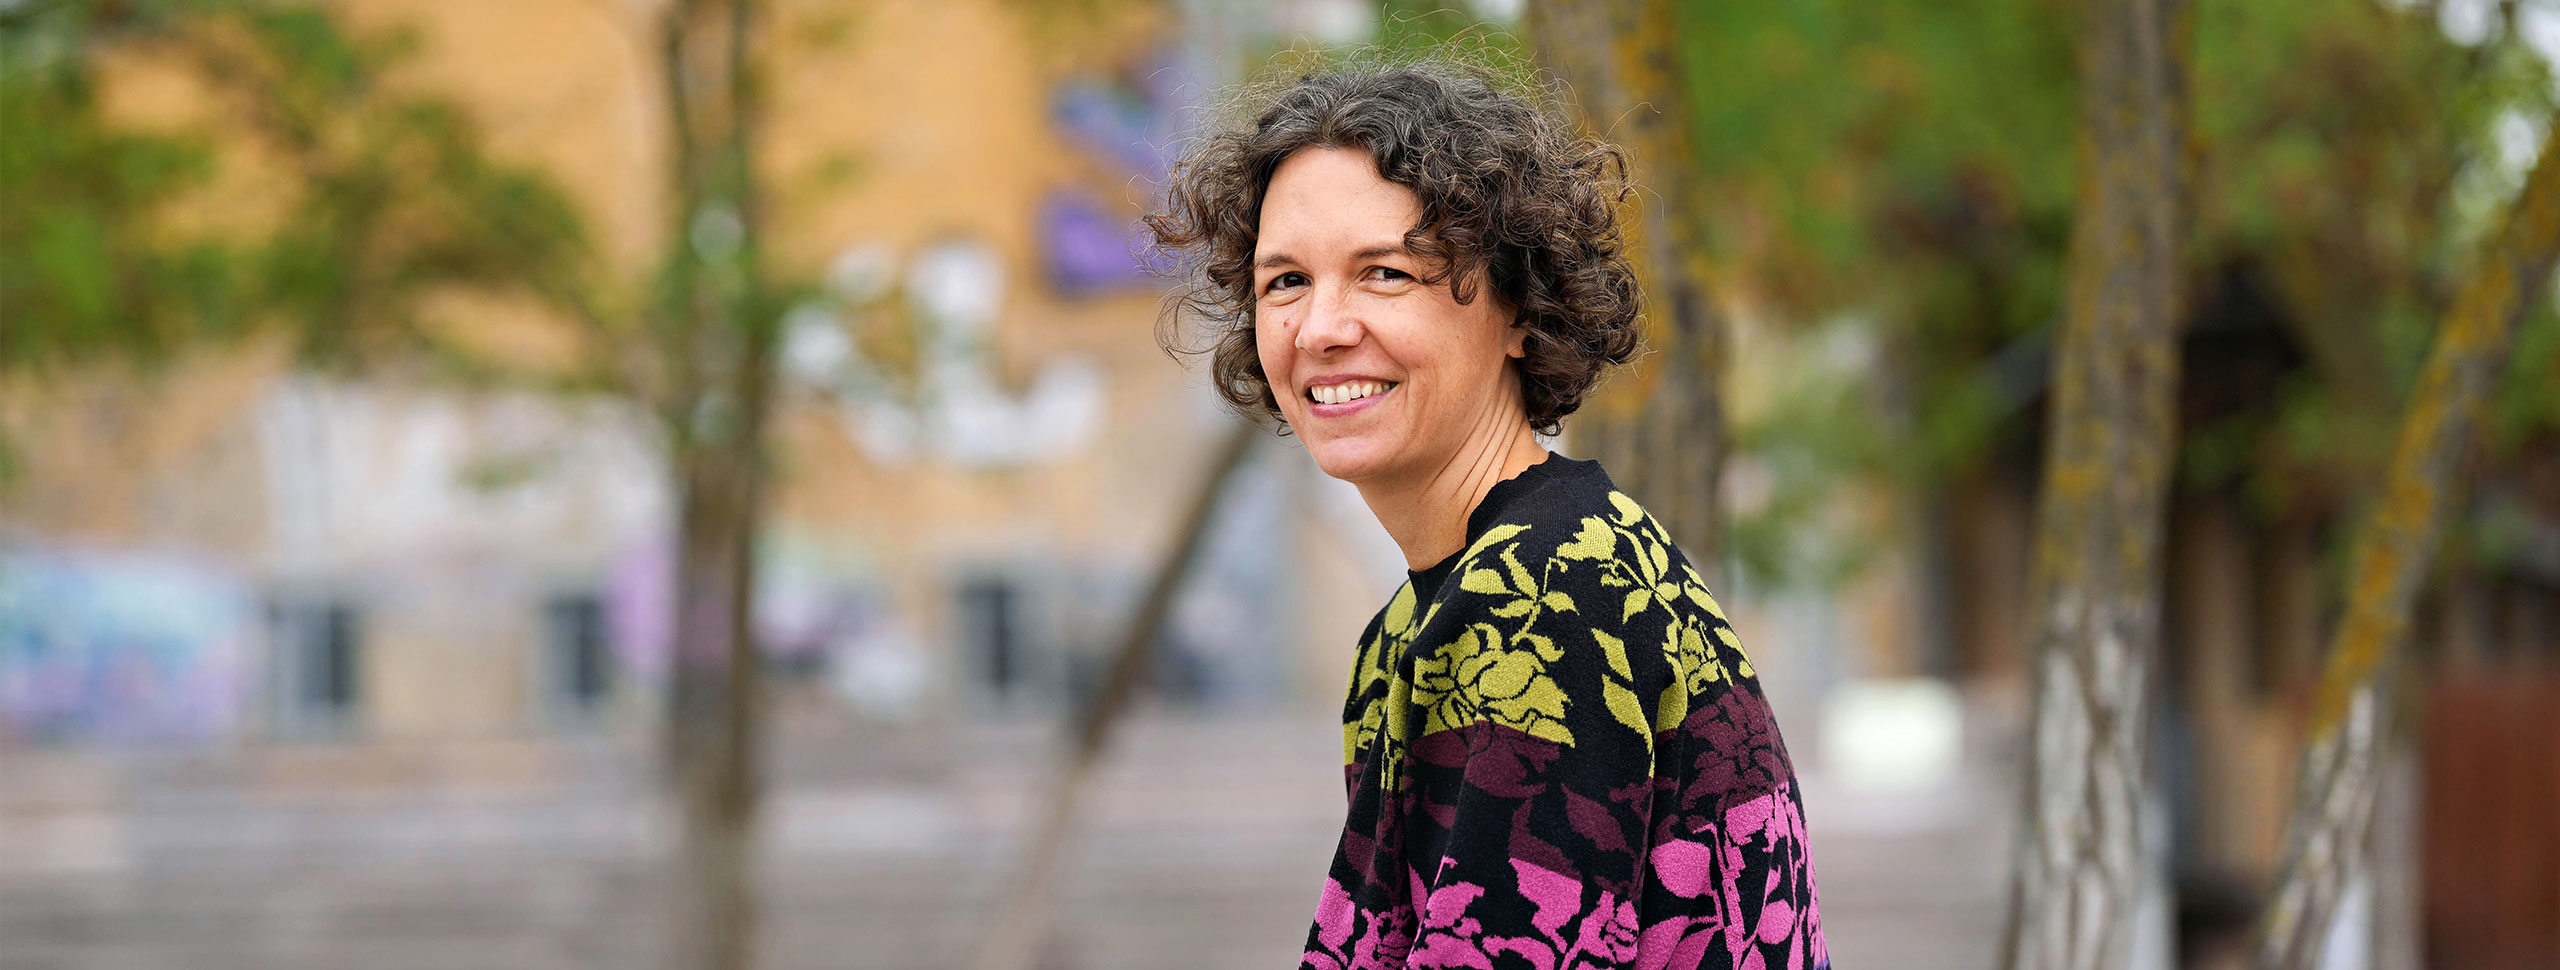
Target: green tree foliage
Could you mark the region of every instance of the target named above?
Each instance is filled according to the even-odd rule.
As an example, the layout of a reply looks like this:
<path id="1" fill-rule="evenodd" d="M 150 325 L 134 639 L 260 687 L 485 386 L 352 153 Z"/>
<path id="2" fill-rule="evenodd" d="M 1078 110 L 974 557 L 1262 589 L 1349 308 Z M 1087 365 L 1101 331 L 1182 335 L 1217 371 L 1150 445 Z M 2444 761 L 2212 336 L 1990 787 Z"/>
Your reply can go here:
<path id="1" fill-rule="evenodd" d="M 31 3 L 0 16 L 0 159 L 0 370 L 0 380 L 23 380 L 102 360 L 153 365 L 200 346 L 267 329 L 288 332 L 300 364 L 341 368 L 395 360 L 410 352 L 461 361 L 419 314 L 420 298 L 440 287 L 549 291 L 574 274 L 586 252 L 576 214 L 566 199 L 535 172 L 490 157 L 466 116 L 449 101 L 401 90 L 385 79 L 412 46 L 405 35 L 352 35 L 317 8 L 273 4 L 148 0 L 116 3 Z M 108 115 L 103 98 L 115 56 L 181 65 L 219 111 L 219 125 L 141 126 Z M 220 168 L 251 153 L 277 161 L 285 177 L 259 187 L 277 192 L 282 207 L 272 223 L 231 230 L 189 229 L 182 210 L 201 205 Z"/>
<path id="2" fill-rule="evenodd" d="M 1907 0 L 1741 4 L 1683 0 L 1679 35 L 1711 203 L 1703 213 L 1715 262 L 1768 317 L 1801 333 L 1839 326 L 1871 336 L 1885 374 L 1779 380 L 1775 403 L 1736 435 L 1780 480 L 1768 516 L 1808 512 L 1820 485 L 1867 473 L 1927 486 L 1965 472 L 2026 441 L 2062 299 L 2062 268 L 2073 207 L 2074 5 L 2053 0 Z M 2532 145 L 2554 97 L 2550 70 L 2505 22 L 2477 45 L 2448 39 L 2431 6 L 2362 0 L 2222 0 L 2194 5 L 2193 323 L 2268 323 L 2281 328 L 2305 358 L 2270 404 L 2218 416 L 2189 434 L 2181 461 L 2186 486 L 2241 486 L 2268 515 L 2337 513 L 2379 476 L 2388 425 L 2452 293 L 2462 258 L 2520 181 L 2523 167 L 2501 144 Z M 2526 323 L 2494 409 L 2492 444 L 2504 454 L 2560 439 L 2560 327 L 2546 311 Z M 1738 555 L 1764 575 L 1785 559 L 1773 545 L 1798 523 L 1743 519 L 1733 526 Z"/>
<path id="3" fill-rule="evenodd" d="M 763 263 L 762 186 L 753 151 L 762 110 L 758 5 L 750 0 L 683 0 L 653 14 L 671 161 L 666 187 L 676 204 L 653 274 L 619 281 L 593 269 L 575 210 L 541 175 L 493 160 L 464 114 L 449 102 L 401 89 L 388 75 L 414 45 L 404 34 L 353 35 L 315 6 L 211 0 L 21 0 L 0 10 L 0 354 L 0 381 L 16 381 L 92 363 L 151 363 L 262 330 L 288 334 L 297 365 L 327 369 L 440 362 L 446 377 L 496 378 L 623 395 L 660 419 L 676 501 L 677 567 L 667 766 L 682 824 L 671 883 L 679 888 L 669 942 L 679 966 L 742 967 L 752 964 L 755 765 L 761 709 L 749 627 L 755 584 L 751 551 L 767 495 L 767 422 L 776 395 L 772 361 L 782 313 L 813 290 L 775 280 Z M 446 290 L 531 296 L 571 324 L 587 351 L 560 370 L 537 370 L 474 356 L 423 313 L 427 297 Z M 110 114 L 103 93 L 137 61 L 179 66 L 217 108 L 218 128 L 145 129 Z M 223 163 L 243 157 L 273 163 L 248 181 L 279 196 L 274 216 L 230 232 L 182 230 Z"/>
<path id="4" fill-rule="evenodd" d="M 19 376 L 107 357 L 158 360 L 187 333 L 232 333 L 238 323 L 240 259 L 233 249 L 210 240 L 168 239 L 154 227 L 164 206 L 207 178 L 213 159 L 203 138 L 116 130 L 102 119 L 90 42 L 99 25 L 86 7 L 67 5 L 12 14 L 0 23 L 0 131 L 10 135 L 0 139 L 0 377 Z"/>

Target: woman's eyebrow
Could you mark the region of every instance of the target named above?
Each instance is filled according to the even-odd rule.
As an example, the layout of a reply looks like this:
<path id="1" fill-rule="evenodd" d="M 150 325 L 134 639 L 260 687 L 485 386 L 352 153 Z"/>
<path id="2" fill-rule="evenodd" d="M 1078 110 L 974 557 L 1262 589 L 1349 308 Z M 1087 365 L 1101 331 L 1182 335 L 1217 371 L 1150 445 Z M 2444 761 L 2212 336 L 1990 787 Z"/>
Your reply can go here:
<path id="1" fill-rule="evenodd" d="M 1378 244 L 1364 247 L 1350 254 L 1349 261 L 1356 261 L 1388 256 L 1412 256 L 1408 247 L 1399 242 L 1395 244 Z M 1274 252 L 1259 256 L 1253 264 L 1258 268 L 1267 268 L 1285 265 L 1301 265 L 1295 257 L 1285 252 Z"/>

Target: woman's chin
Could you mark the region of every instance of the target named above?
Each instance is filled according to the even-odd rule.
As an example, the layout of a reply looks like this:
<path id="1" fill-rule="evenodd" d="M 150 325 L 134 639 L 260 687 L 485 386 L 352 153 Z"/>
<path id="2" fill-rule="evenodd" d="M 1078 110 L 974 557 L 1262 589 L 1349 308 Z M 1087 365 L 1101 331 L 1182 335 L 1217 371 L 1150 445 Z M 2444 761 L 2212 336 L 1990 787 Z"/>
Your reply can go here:
<path id="1" fill-rule="evenodd" d="M 1308 442 L 1310 454 L 1321 471 L 1330 477 L 1349 482 L 1356 482 L 1375 477 L 1392 465 L 1393 456 L 1384 449 L 1373 447 L 1368 442 L 1348 441 Z"/>

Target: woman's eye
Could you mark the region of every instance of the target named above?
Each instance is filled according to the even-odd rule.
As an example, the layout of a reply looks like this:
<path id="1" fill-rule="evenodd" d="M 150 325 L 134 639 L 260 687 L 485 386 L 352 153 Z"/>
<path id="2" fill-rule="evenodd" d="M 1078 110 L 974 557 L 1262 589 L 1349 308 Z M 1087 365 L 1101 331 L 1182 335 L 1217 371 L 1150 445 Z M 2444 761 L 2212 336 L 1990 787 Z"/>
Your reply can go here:
<path id="1" fill-rule="evenodd" d="M 1268 290 L 1275 290 L 1304 284 L 1305 278 L 1303 274 L 1294 271 L 1281 273 L 1272 279 L 1266 288 Z"/>
<path id="2" fill-rule="evenodd" d="M 1393 268 L 1380 266 L 1372 268 L 1372 272 L 1380 279 L 1388 281 L 1400 281 L 1410 279 L 1411 275 Z"/>

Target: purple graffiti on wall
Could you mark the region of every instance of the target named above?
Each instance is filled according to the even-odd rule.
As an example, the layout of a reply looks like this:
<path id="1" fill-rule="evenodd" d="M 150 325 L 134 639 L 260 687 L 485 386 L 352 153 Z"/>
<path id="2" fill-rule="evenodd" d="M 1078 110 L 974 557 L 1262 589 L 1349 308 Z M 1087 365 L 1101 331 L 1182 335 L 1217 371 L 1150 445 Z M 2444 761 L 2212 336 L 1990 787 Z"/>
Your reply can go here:
<path id="1" fill-rule="evenodd" d="M 1162 57 L 1137 69 L 1112 78 L 1080 77 L 1060 83 L 1052 98 L 1052 118 L 1066 138 L 1128 176 L 1127 183 L 1143 192 L 1150 205 L 1161 191 L 1189 134 L 1180 119 L 1187 85 L 1169 57 Z M 1068 295 L 1086 295 L 1153 284 L 1161 264 L 1144 250 L 1143 233 L 1134 213 L 1120 214 L 1102 195 L 1082 186 L 1051 189 L 1041 204 L 1037 224 L 1050 283 Z"/>
<path id="2" fill-rule="evenodd" d="M 1159 59 L 1135 71 L 1111 78 L 1081 77 L 1062 82 L 1052 98 L 1052 118 L 1069 138 L 1095 154 L 1118 163 L 1119 167 L 1159 185 L 1166 181 L 1179 152 L 1184 133 L 1178 126 L 1184 86 L 1181 72 L 1167 59 Z"/>
<path id="3" fill-rule="evenodd" d="M 247 584 L 226 570 L 179 555 L 14 547 L 0 552 L 0 735 L 41 740 L 179 740 L 216 738 L 235 728 L 243 700 L 248 639 L 257 632 L 255 596 Z"/>
<path id="4" fill-rule="evenodd" d="M 1158 256 L 1140 248 L 1143 244 L 1135 221 L 1115 221 L 1092 195 L 1076 188 L 1053 189 L 1040 209 L 1040 233 L 1045 245 L 1046 267 L 1051 284 L 1066 294 L 1080 296 L 1126 287 L 1151 285 L 1156 278 L 1151 269 L 1165 265 Z"/>

